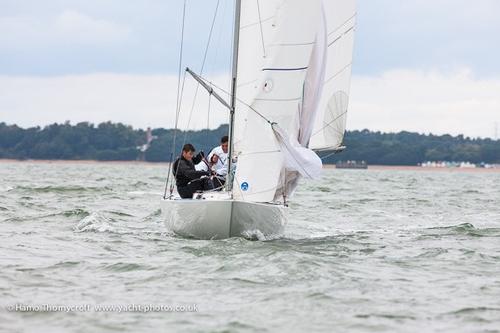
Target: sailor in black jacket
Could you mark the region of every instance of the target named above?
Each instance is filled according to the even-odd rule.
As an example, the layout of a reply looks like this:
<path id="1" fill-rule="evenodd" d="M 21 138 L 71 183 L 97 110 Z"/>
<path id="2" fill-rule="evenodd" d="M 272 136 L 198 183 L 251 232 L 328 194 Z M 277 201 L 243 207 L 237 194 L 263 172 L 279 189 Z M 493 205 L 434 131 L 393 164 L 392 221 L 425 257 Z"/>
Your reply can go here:
<path id="1" fill-rule="evenodd" d="M 182 199 L 192 199 L 194 193 L 198 191 L 204 191 L 213 189 L 212 181 L 209 177 L 210 173 L 206 171 L 197 171 L 194 166 L 203 160 L 204 156 L 202 151 L 198 155 L 194 156 L 195 149 L 192 144 L 185 144 L 182 150 L 182 155 L 173 163 L 173 173 L 176 179 L 177 190 Z"/>

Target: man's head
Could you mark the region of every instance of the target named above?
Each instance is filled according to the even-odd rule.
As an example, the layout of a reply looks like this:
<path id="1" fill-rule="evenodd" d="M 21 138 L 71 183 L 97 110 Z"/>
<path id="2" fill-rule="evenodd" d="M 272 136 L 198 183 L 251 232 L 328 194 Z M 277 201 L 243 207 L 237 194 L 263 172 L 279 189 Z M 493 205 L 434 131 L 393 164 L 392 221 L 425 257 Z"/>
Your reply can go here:
<path id="1" fill-rule="evenodd" d="M 193 158 L 195 151 L 195 149 L 193 145 L 188 143 L 183 146 L 182 153 L 182 157 L 189 161 L 191 161 Z"/>
<path id="2" fill-rule="evenodd" d="M 227 153 L 228 151 L 228 136 L 223 136 L 221 139 L 221 147 L 224 153 Z"/>

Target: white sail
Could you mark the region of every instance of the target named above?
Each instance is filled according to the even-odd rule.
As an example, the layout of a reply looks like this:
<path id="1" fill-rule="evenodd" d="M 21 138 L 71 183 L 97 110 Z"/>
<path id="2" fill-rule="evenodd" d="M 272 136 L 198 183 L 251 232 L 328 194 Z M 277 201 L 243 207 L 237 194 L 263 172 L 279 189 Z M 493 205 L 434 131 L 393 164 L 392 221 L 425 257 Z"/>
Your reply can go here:
<path id="1" fill-rule="evenodd" d="M 235 35 L 235 41 L 239 41 L 237 60 L 239 60 L 236 88 L 236 101 L 235 119 L 231 124 L 234 128 L 231 141 L 237 161 L 232 192 L 220 191 L 200 193 L 192 199 L 182 199 L 171 196 L 163 198 L 164 210 L 167 214 L 167 225 L 178 234 L 205 239 L 214 239 L 241 236 L 247 237 L 257 230 L 264 235 L 273 237 L 282 233 L 286 222 L 285 205 L 286 200 L 293 192 L 301 177 L 318 178 L 322 168 L 321 160 L 311 147 L 330 148 L 340 145 L 345 127 L 345 114 L 348 99 L 354 22 L 354 0 L 238 0 L 235 7 L 235 27 L 241 32 Z M 233 70 L 238 63 L 233 61 Z"/>
<path id="2" fill-rule="evenodd" d="M 349 98 L 354 39 L 354 31 L 356 16 L 355 0 L 323 0 L 326 16 L 328 36 L 328 42 L 327 61 L 323 91 L 316 120 L 309 147 L 316 150 L 333 149 L 338 148 L 342 143 L 346 126 L 346 121 Z"/>
<path id="3" fill-rule="evenodd" d="M 275 125 L 275 133 L 277 134 L 281 149 L 285 159 L 285 170 L 282 174 L 282 183 L 276 194 L 276 198 L 280 195 L 286 197 L 291 197 L 297 186 L 301 176 L 314 179 L 320 177 L 322 166 L 322 161 L 313 151 L 307 148 L 311 137 L 317 116 L 319 104 L 323 90 L 324 78 L 327 60 L 327 29 L 324 8 L 321 6 L 321 11 L 317 25 L 316 37 L 303 86 L 303 100 L 300 108 L 299 121 L 299 128 L 298 139 L 293 136 L 287 137 L 279 127 Z"/>
<path id="4" fill-rule="evenodd" d="M 237 118 L 235 125 L 235 150 L 238 155 L 238 163 L 235 177 L 234 196 L 239 199 L 260 202 L 269 202 L 274 200 L 278 189 L 283 188 L 284 175 L 287 166 L 282 143 L 270 123 L 277 123 L 285 140 L 298 140 L 300 125 L 300 110 L 303 98 L 303 87 L 318 29 L 317 24 L 321 18 L 321 0 L 316 0 L 305 2 L 301 0 L 287 0 L 275 3 L 274 12 L 263 14 L 262 8 L 253 11 L 253 20 L 243 10 L 265 2 L 263 1 L 247 0 L 242 2 L 242 18 L 240 38 L 240 46 L 252 43 L 248 38 L 260 37 L 261 44 L 260 48 L 248 50 L 240 48 L 239 53 L 238 87 L 237 98 L 245 103 L 239 103 L 236 110 Z M 261 55 L 261 66 L 256 74 L 249 74 L 257 68 L 255 59 L 247 60 L 248 56 L 247 51 L 254 57 Z M 255 30 L 252 35 L 247 29 Z M 259 23 L 259 11 L 261 20 L 263 24 Z M 266 29 L 264 23 L 270 24 Z"/>
<path id="5" fill-rule="evenodd" d="M 251 105 L 258 89 L 259 80 L 269 51 L 269 45 L 274 39 L 274 33 L 276 29 L 277 12 L 280 4 L 284 0 L 241 0 L 240 32 L 239 41 L 237 83 L 237 112 L 235 113 L 234 132 L 234 139 L 235 150 L 239 152 L 239 146 L 243 138 L 246 115 L 248 111 L 248 105 Z"/>
<path id="6" fill-rule="evenodd" d="M 310 60 L 304 84 L 304 91 L 300 119 L 300 131 L 298 141 L 302 146 L 307 147 L 311 137 L 317 116 L 319 103 L 323 92 L 325 73 L 327 61 L 327 28 L 324 10 L 322 7 L 322 12 L 319 20 L 315 43 Z"/>

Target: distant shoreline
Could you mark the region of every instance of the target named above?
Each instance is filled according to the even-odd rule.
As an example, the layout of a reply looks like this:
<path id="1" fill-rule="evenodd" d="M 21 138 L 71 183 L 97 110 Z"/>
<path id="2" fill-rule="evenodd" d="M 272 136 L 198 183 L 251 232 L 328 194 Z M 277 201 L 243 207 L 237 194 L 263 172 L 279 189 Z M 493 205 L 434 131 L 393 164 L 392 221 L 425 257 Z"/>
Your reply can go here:
<path id="1" fill-rule="evenodd" d="M 7 159 L 0 159 L 0 164 L 15 163 L 54 164 L 77 164 L 86 165 L 93 164 L 116 165 L 137 165 L 160 166 L 168 166 L 169 162 L 158 162 L 136 161 L 109 161 L 87 160 L 39 160 L 29 159 L 25 160 Z M 377 165 L 369 165 L 367 170 L 390 171 L 424 171 L 431 172 L 429 171 L 444 172 L 455 172 L 490 173 L 500 173 L 500 168 L 457 168 L 459 167 L 451 168 L 446 168 L 411 166 L 399 166 Z M 326 164 L 323 166 L 327 169 L 336 169 L 335 164 Z M 361 172 L 364 170 L 350 170 L 357 172 Z"/>
<path id="2" fill-rule="evenodd" d="M 111 161 L 89 160 L 55 160 L 33 159 L 18 160 L 16 159 L 0 159 L 0 163 L 27 163 L 50 164 L 98 164 L 121 165 L 129 164 L 142 165 L 156 165 L 163 166 L 161 165 L 167 166 L 171 163 L 168 162 L 158 162 L 136 161 L 132 160 L 128 161 Z"/>
<path id="3" fill-rule="evenodd" d="M 486 173 L 500 173 L 500 168 L 463 168 L 455 167 L 447 168 L 431 167 L 409 166 L 393 166 L 373 165 L 369 165 L 367 169 L 376 170 L 383 170 L 406 171 L 425 171 L 448 172 L 454 172 L 452 173 L 461 172 Z"/>

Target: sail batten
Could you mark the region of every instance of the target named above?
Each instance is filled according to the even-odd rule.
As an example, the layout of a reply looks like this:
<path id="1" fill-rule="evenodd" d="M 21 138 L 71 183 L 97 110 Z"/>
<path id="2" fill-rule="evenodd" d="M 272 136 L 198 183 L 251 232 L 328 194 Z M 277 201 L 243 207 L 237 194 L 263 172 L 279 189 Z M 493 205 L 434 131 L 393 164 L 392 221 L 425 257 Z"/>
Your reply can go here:
<path id="1" fill-rule="evenodd" d="M 262 71 L 300 71 L 305 70 L 309 67 L 300 67 L 296 68 L 263 68 Z"/>

